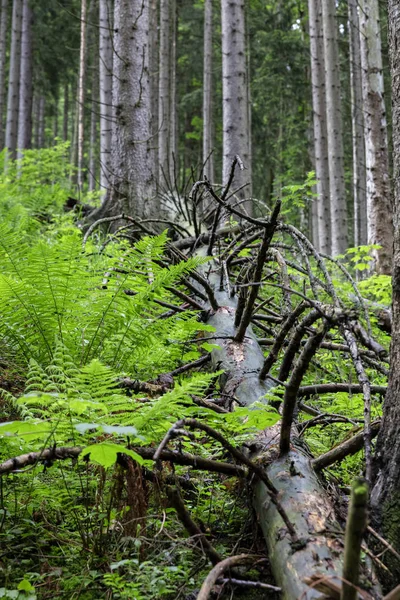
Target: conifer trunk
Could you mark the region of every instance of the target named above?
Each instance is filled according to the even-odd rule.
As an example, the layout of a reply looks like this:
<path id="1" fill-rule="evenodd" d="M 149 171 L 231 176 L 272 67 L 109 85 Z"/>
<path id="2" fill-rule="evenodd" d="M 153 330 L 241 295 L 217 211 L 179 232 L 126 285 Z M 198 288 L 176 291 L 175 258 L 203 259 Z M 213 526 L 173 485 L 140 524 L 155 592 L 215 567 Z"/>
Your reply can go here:
<path id="1" fill-rule="evenodd" d="M 362 94 L 361 59 L 360 40 L 360 29 L 358 12 L 357 7 L 357 0 L 348 0 L 349 37 L 350 57 L 350 78 L 351 100 L 352 126 L 353 152 L 353 191 L 354 213 L 354 246 L 364 245 L 368 244 L 367 223 L 366 188 L 366 160 L 365 151 L 363 101 Z"/>
<path id="2" fill-rule="evenodd" d="M 8 0 L 1 0 L 0 30 L 0 150 L 3 149 L 5 139 L 4 122 L 3 113 L 4 115 L 5 93 L 6 59 L 6 41 L 8 17 Z"/>
<path id="3" fill-rule="evenodd" d="M 112 15 L 111 0 L 100 0 L 99 7 L 99 85 L 100 129 L 100 188 L 103 196 L 109 187 L 111 172 L 111 150 L 112 128 L 112 85 L 113 57 L 112 38 L 111 34 L 112 28 Z"/>
<path id="4" fill-rule="evenodd" d="M 327 133 L 328 145 L 331 224 L 332 247 L 331 251 L 333 255 L 343 254 L 348 247 L 347 214 L 344 172 L 344 163 L 340 85 L 340 73 L 337 35 L 336 0 L 322 0 L 322 6 L 324 45 L 325 75 L 327 119 Z"/>
<path id="5" fill-rule="evenodd" d="M 69 137 L 69 86 L 68 82 L 67 82 L 64 87 L 64 94 L 63 117 L 63 142 L 68 141 Z"/>
<path id="6" fill-rule="evenodd" d="M 77 183 L 80 190 L 82 190 L 83 184 L 84 150 L 84 113 L 85 97 L 86 75 L 86 62 L 87 40 L 87 0 L 81 0 L 81 22 L 80 45 L 79 70 L 78 88 L 77 109 L 78 130 L 77 151 Z"/>
<path id="7" fill-rule="evenodd" d="M 169 177 L 172 188 L 176 188 L 174 184 L 177 174 L 178 167 L 177 158 L 177 83 L 176 79 L 177 41 L 177 9 L 176 0 L 171 0 L 171 44 L 170 49 L 171 53 L 170 60 L 170 129 L 169 152 Z"/>
<path id="8" fill-rule="evenodd" d="M 368 237 L 368 244 L 378 244 L 383 248 L 374 252 L 375 266 L 378 273 L 390 275 L 392 266 L 393 242 L 393 228 L 390 193 L 389 168 L 386 115 L 384 93 L 379 8 L 378 0 L 360 0 L 360 36 L 362 67 L 366 152 L 367 190 Z"/>
<path id="9" fill-rule="evenodd" d="M 21 38 L 22 16 L 22 0 L 13 0 L 12 27 L 9 72 L 8 90 L 7 111 L 6 133 L 5 138 L 5 145 L 9 152 L 12 158 L 16 157 L 18 126 L 19 94 L 21 57 Z"/>
<path id="10" fill-rule="evenodd" d="M 227 183 L 232 163 L 235 156 L 239 156 L 245 168 L 236 172 L 232 188 L 233 191 L 246 184 L 251 184 L 251 179 L 249 159 L 249 147 L 247 77 L 247 72 L 245 41 L 245 11 L 244 0 L 222 0 L 221 5 L 222 30 L 223 112 L 223 183 Z M 244 188 L 237 194 L 240 199 L 246 198 L 249 194 L 249 188 Z M 252 207 L 251 202 L 245 202 L 244 207 L 248 213 L 252 214 Z"/>
<path id="11" fill-rule="evenodd" d="M 164 187 L 167 182 L 168 185 L 169 169 L 169 149 L 170 127 L 170 17 L 169 0 L 160 0 L 160 21 L 159 62 L 159 125 L 158 146 L 159 184 Z"/>
<path id="12" fill-rule="evenodd" d="M 44 95 L 40 95 L 38 103 L 38 113 L 37 130 L 38 134 L 37 141 L 37 146 L 39 149 L 45 147 L 45 121 L 46 103 L 46 99 Z"/>
<path id="13" fill-rule="evenodd" d="M 315 167 L 317 182 L 317 197 L 314 202 L 317 206 L 314 212 L 317 221 L 316 232 L 318 239 L 314 241 L 323 253 L 331 254 L 330 198 L 329 193 L 329 165 L 328 160 L 326 98 L 324 55 L 322 24 L 322 7 L 321 0 L 309 0 L 309 23 L 311 66 L 312 94 L 314 137 L 314 147 Z"/>
<path id="14" fill-rule="evenodd" d="M 158 0 L 150 0 L 150 11 L 149 18 L 150 22 L 149 39 L 149 57 L 150 79 L 151 114 L 153 146 L 158 149 L 158 133 L 159 89 L 159 56 L 158 33 Z M 155 176 L 158 182 L 158 175 L 159 171 L 158 162 L 158 150 L 156 151 L 154 157 L 155 169 Z"/>
<path id="15" fill-rule="evenodd" d="M 212 99 L 213 91 L 212 76 L 213 54 L 213 21 L 212 0 L 205 0 L 204 7 L 204 51 L 203 74 L 203 153 L 204 175 L 212 182 L 214 182 L 214 158 L 212 153 L 214 147 L 213 134 L 213 104 Z"/>
<path id="16" fill-rule="evenodd" d="M 32 27 L 33 15 L 29 0 L 23 0 L 23 9 L 21 47 L 20 87 L 19 92 L 18 138 L 17 145 L 19 150 L 31 148 L 32 130 L 32 115 L 33 93 L 33 70 Z"/>

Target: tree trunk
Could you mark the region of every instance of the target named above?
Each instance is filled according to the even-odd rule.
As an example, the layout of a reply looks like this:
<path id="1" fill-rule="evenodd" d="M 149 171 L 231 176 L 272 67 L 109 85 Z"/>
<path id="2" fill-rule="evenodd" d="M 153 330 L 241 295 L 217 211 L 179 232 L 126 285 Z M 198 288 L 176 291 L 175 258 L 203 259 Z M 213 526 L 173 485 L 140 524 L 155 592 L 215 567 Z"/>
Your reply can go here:
<path id="1" fill-rule="evenodd" d="M 69 85 L 67 82 L 64 87 L 64 94 L 63 117 L 63 142 L 68 141 L 69 137 Z"/>
<path id="2" fill-rule="evenodd" d="M 177 159 L 177 93 L 176 70 L 176 61 L 177 57 L 176 53 L 177 35 L 177 11 L 176 0 L 171 0 L 171 44 L 170 48 L 171 52 L 170 61 L 170 130 L 169 153 L 169 177 L 172 188 L 175 189 L 175 181 L 177 177 L 178 164 Z"/>
<path id="3" fill-rule="evenodd" d="M 39 98 L 38 107 L 38 122 L 37 129 L 38 133 L 37 142 L 37 147 L 40 149 L 45 146 L 45 121 L 46 101 L 45 96 L 41 95 Z"/>
<path id="4" fill-rule="evenodd" d="M 54 112 L 53 131 L 53 135 L 54 143 L 56 143 L 56 139 L 58 138 L 59 132 L 58 114 L 59 110 L 59 91 L 58 86 L 56 92 L 55 90 L 54 99 Z"/>
<path id="5" fill-rule="evenodd" d="M 159 105 L 158 101 L 159 91 L 159 57 L 158 34 L 158 0 L 150 0 L 150 13 L 149 17 L 150 21 L 149 42 L 150 89 L 150 93 L 152 108 L 152 114 L 151 118 L 152 126 L 153 145 L 158 149 L 158 117 Z M 155 154 L 155 173 L 157 180 L 159 171 L 158 162 L 158 150 Z"/>
<path id="6" fill-rule="evenodd" d="M 169 169 L 169 152 L 170 130 L 170 29 L 170 19 L 169 0 L 160 0 L 160 35 L 159 76 L 159 143 L 158 157 L 159 173 L 159 184 L 162 186 L 168 185 Z"/>
<path id="7" fill-rule="evenodd" d="M 1 0 L 0 32 L 0 151 L 4 146 L 5 135 L 4 126 L 4 120 L 3 116 L 4 112 L 5 92 L 6 57 L 7 24 L 8 20 L 8 0 Z"/>
<path id="8" fill-rule="evenodd" d="M 89 191 L 95 191 L 97 184 L 97 176 L 96 178 L 97 170 L 97 129 L 98 105 L 99 85 L 98 72 L 96 68 L 93 68 L 91 93 L 92 97 L 91 114 L 90 140 L 89 153 Z"/>
<path id="9" fill-rule="evenodd" d="M 361 0 L 359 4 L 360 8 L 360 38 L 362 67 L 366 152 L 367 190 L 368 237 L 368 244 L 378 244 L 383 248 L 374 252 L 375 266 L 378 273 L 383 274 L 391 274 L 393 246 L 393 228 L 391 208 L 386 113 L 385 108 L 380 29 L 379 10 L 378 0 Z"/>
<path id="10" fill-rule="evenodd" d="M 331 226 L 332 246 L 331 251 L 333 255 L 343 254 L 348 247 L 347 216 L 344 170 L 340 84 L 340 73 L 337 34 L 336 11 L 336 0 L 323 0 L 322 5 L 324 49 L 326 95 L 328 152 L 331 219 Z"/>
<path id="11" fill-rule="evenodd" d="M 100 0 L 99 7 L 99 89 L 100 95 L 99 99 L 100 103 L 100 186 L 103 196 L 109 187 L 111 172 L 111 149 L 112 127 L 112 82 L 113 60 L 113 53 L 111 32 L 112 30 L 112 17 L 111 0 Z"/>
<path id="12" fill-rule="evenodd" d="M 314 137 L 314 145 L 315 167 L 317 182 L 317 197 L 314 202 L 317 208 L 313 211 L 317 219 L 317 230 L 318 240 L 314 240 L 314 245 L 316 241 L 320 251 L 327 254 L 331 254 L 331 236 L 329 182 L 329 168 L 328 157 L 326 99 L 324 53 L 322 25 L 322 9 L 321 0 L 309 0 L 309 23 L 311 66 L 312 94 Z"/>
<path id="13" fill-rule="evenodd" d="M 5 145 L 10 153 L 12 158 L 16 157 L 18 126 L 19 93 L 20 77 L 21 49 L 22 4 L 22 0 L 14 0 L 13 4 L 12 27 L 9 73 L 7 111 L 7 119 L 6 128 Z"/>
<path id="14" fill-rule="evenodd" d="M 348 0 L 349 37 L 350 59 L 350 78 L 351 100 L 352 128 L 353 150 L 353 190 L 354 212 L 354 245 L 356 246 L 368 244 L 367 223 L 366 188 L 366 160 L 365 151 L 364 128 L 363 100 L 362 95 L 361 64 L 360 36 L 358 10 L 357 9 L 357 0 Z"/>
<path id="15" fill-rule="evenodd" d="M 393 269 L 392 339 L 391 346 L 391 366 L 387 392 L 383 408 L 383 419 L 378 437 L 374 462 L 374 484 L 371 496 L 371 502 L 382 525 L 383 536 L 399 551 L 400 551 L 400 426 L 400 4 L 395 0 L 389 0 L 389 39 L 392 81 L 393 129 L 394 164 L 394 246 Z M 394 561 L 391 567 L 394 578 L 400 578 L 400 565 Z"/>
<path id="16" fill-rule="evenodd" d="M 19 95 L 18 139 L 17 145 L 19 150 L 31 148 L 32 130 L 32 115 L 33 93 L 33 70 L 32 27 L 33 15 L 29 0 L 23 0 L 23 14 L 22 25 L 21 48 L 20 84 Z"/>
<path id="17" fill-rule="evenodd" d="M 86 75 L 86 62 L 87 40 L 87 0 L 81 0 L 81 22 L 80 45 L 79 71 L 77 109 L 78 131 L 77 166 L 77 183 L 80 191 L 82 190 L 83 184 L 84 150 L 84 119 Z"/>
<path id="18" fill-rule="evenodd" d="M 214 182 L 214 158 L 212 153 L 214 148 L 213 131 L 213 102 L 212 98 L 213 90 L 212 74 L 213 54 L 213 30 L 212 7 L 212 0 L 205 0 L 204 9 L 204 52 L 203 75 L 203 165 L 204 175 L 212 182 Z"/>
<path id="19" fill-rule="evenodd" d="M 249 165 L 249 144 L 247 86 L 245 39 L 245 13 L 244 0 L 222 0 L 221 5 L 222 33 L 223 109 L 223 183 L 227 183 L 233 159 L 238 155 L 242 161 L 245 169 L 237 171 L 234 180 L 232 191 L 252 182 L 247 169 Z M 249 194 L 248 187 L 240 190 L 237 195 L 241 201 Z M 252 202 L 245 202 L 244 207 L 248 213 L 252 213 Z"/>

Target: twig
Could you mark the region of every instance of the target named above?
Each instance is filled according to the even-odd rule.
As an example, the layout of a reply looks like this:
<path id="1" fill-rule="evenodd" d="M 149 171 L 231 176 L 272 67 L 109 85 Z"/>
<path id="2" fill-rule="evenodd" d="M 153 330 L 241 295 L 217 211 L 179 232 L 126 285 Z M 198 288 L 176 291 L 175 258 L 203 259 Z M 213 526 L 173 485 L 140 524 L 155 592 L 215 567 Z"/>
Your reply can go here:
<path id="1" fill-rule="evenodd" d="M 356 453 L 362 449 L 364 444 L 364 433 L 360 433 L 353 436 L 349 439 L 338 445 L 331 450 L 315 459 L 312 462 L 313 468 L 318 471 L 344 459 L 345 458 Z M 379 420 L 371 424 L 371 439 L 375 438 L 378 434 L 381 424 Z"/>
<path id="2" fill-rule="evenodd" d="M 226 578 L 218 579 L 216 583 L 218 584 L 220 581 L 224 584 L 229 583 L 235 585 L 239 587 L 247 587 L 255 589 L 262 589 L 269 590 L 275 592 L 280 592 L 282 591 L 280 587 L 275 586 L 261 582 L 257 581 L 250 581 L 238 579 L 231 577 L 233 578 Z"/>
<path id="3" fill-rule="evenodd" d="M 390 552 L 400 561 L 400 554 L 394 549 L 392 545 L 383 538 L 370 526 L 367 526 L 367 531 L 373 535 L 380 543 L 384 545 L 386 549 Z"/>
<path id="4" fill-rule="evenodd" d="M 169 375 L 174 377 L 195 368 L 198 368 L 206 364 L 211 360 L 211 356 L 210 354 L 206 354 L 198 359 L 175 369 L 168 374 Z"/>
<path id="5" fill-rule="evenodd" d="M 357 478 L 352 486 L 351 499 L 348 514 L 346 527 L 343 572 L 343 582 L 340 599 L 343 600 L 356 600 L 358 595 L 357 588 L 359 581 L 359 575 L 362 539 L 364 534 L 367 522 L 368 488 L 368 484 L 364 479 Z"/>
<path id="6" fill-rule="evenodd" d="M 325 321 L 321 330 L 308 340 L 300 356 L 297 364 L 292 374 L 289 384 L 286 389 L 283 404 L 283 409 L 281 425 L 280 442 L 280 455 L 288 453 L 290 449 L 290 445 L 291 429 L 295 411 L 297 397 L 297 393 L 304 375 L 309 366 L 310 361 L 317 351 L 328 329 L 328 325 Z"/>
<path id="7" fill-rule="evenodd" d="M 216 565 L 222 561 L 220 556 L 208 540 L 205 535 L 196 524 L 191 517 L 185 506 L 178 488 L 168 486 L 166 489 L 167 496 L 170 503 L 177 513 L 178 517 L 191 537 L 195 537 L 198 541 L 204 553 L 208 556 L 212 564 Z"/>
<path id="8" fill-rule="evenodd" d="M 227 570 L 237 565 L 256 562 L 259 557 L 255 555 L 242 554 L 242 555 L 233 556 L 220 561 L 214 567 L 207 576 L 203 583 L 196 600 L 208 600 L 213 588 L 217 581 L 223 574 Z"/>
<path id="9" fill-rule="evenodd" d="M 296 354 L 300 347 L 302 339 L 308 328 L 316 322 L 320 317 L 320 312 L 314 309 L 304 317 L 300 323 L 296 327 L 285 353 L 283 358 L 278 376 L 278 380 L 284 381 L 288 378 L 291 367 Z"/>
<path id="10" fill-rule="evenodd" d="M 363 387 L 359 384 L 335 383 L 329 384 L 317 384 L 300 387 L 298 393 L 299 397 L 308 398 L 316 395 L 332 393 L 345 392 L 354 394 L 363 392 Z M 371 385 L 371 392 L 385 396 L 387 390 L 386 386 Z"/>

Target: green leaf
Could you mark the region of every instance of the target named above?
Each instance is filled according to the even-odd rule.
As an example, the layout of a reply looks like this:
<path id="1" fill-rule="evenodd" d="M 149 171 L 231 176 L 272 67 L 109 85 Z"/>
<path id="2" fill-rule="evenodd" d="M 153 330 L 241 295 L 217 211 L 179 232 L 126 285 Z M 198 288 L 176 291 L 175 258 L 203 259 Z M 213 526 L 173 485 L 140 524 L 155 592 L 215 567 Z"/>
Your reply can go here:
<path id="1" fill-rule="evenodd" d="M 203 348 L 208 352 L 210 352 L 215 349 L 220 349 L 220 346 L 216 344 L 212 344 L 207 342 L 205 342 L 200 346 Z"/>
<path id="2" fill-rule="evenodd" d="M 16 589 L 26 592 L 30 592 L 35 590 L 35 589 L 28 580 L 24 579 L 18 584 L 18 588 Z"/>
<path id="3" fill-rule="evenodd" d="M 138 464 L 143 465 L 145 460 L 140 455 L 129 449 L 120 445 L 108 442 L 102 442 L 102 443 L 90 445 L 83 449 L 80 456 L 82 458 L 90 454 L 90 460 L 99 464 L 105 468 L 112 466 L 116 462 L 118 453 L 123 453 L 133 458 Z"/>

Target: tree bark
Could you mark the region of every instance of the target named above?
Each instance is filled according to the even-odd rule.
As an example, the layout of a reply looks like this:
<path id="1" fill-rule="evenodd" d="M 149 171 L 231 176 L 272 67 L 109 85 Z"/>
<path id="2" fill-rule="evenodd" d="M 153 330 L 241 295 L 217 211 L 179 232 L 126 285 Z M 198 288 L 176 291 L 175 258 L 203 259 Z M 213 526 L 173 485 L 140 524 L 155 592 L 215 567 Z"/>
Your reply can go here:
<path id="1" fill-rule="evenodd" d="M 158 24 L 159 20 L 158 15 L 158 0 L 150 0 L 150 11 L 149 18 L 150 22 L 149 39 L 149 58 L 150 80 L 150 94 L 152 110 L 151 112 L 152 132 L 153 146 L 158 148 L 158 135 L 159 87 L 159 56 L 158 33 Z M 158 181 L 159 166 L 158 165 L 158 150 L 154 155 L 155 169 L 155 175 Z"/>
<path id="2" fill-rule="evenodd" d="M 79 71 L 78 88 L 77 109 L 78 131 L 77 165 L 77 183 L 80 190 L 82 190 L 83 184 L 84 150 L 84 115 L 86 76 L 86 63 L 87 41 L 87 0 L 81 0 L 81 22 L 80 45 Z"/>
<path id="3" fill-rule="evenodd" d="M 170 58 L 170 128 L 169 155 L 169 177 L 172 188 L 175 189 L 175 181 L 177 178 L 178 165 L 177 158 L 177 83 L 176 79 L 177 41 L 177 11 L 176 0 L 171 0 L 171 44 L 170 49 L 171 53 Z"/>
<path id="4" fill-rule="evenodd" d="M 97 184 L 97 132 L 98 110 L 99 82 L 97 68 L 93 68 L 91 94 L 92 96 L 91 113 L 90 142 L 89 147 L 89 191 L 95 191 Z"/>
<path id="5" fill-rule="evenodd" d="M 5 93 L 6 58 L 7 25 L 8 21 L 8 0 L 1 0 L 0 32 L 0 150 L 3 149 L 5 137 L 3 113 L 4 113 Z"/>
<path id="6" fill-rule="evenodd" d="M 44 95 L 40 95 L 38 103 L 38 115 L 37 134 L 38 132 L 37 141 L 37 146 L 39 149 L 45 147 L 45 119 L 46 103 L 46 99 Z"/>
<path id="7" fill-rule="evenodd" d="M 361 61 L 360 39 L 359 20 L 357 6 L 357 0 L 348 0 L 349 39 L 350 57 L 350 78 L 351 100 L 352 126 L 353 152 L 353 191 L 354 213 L 354 245 L 356 246 L 368 244 L 367 224 L 366 185 L 366 162 L 364 132 L 364 122 L 362 88 Z"/>
<path id="8" fill-rule="evenodd" d="M 69 86 L 68 82 L 67 82 L 64 87 L 64 94 L 63 117 L 63 142 L 68 141 L 69 137 Z"/>
<path id="9" fill-rule="evenodd" d="M 5 144 L 12 158 L 16 157 L 18 126 L 19 94 L 21 54 L 21 37 L 22 15 L 22 0 L 14 0 L 13 4 L 11 44 L 10 55 L 8 90 L 7 113 Z"/>
<path id="10" fill-rule="evenodd" d="M 246 73 L 247 69 L 245 43 L 245 11 L 244 0 L 222 0 L 221 5 L 222 33 L 222 65 L 223 77 L 222 81 L 223 93 L 223 184 L 227 183 L 233 159 L 238 155 L 241 159 L 245 169 L 236 171 L 232 191 L 246 184 L 251 184 L 251 176 L 246 169 L 249 165 L 248 97 L 247 92 Z M 237 195 L 240 201 L 249 196 L 249 186 L 239 191 Z M 252 202 L 245 202 L 243 206 L 250 215 L 252 212 Z"/>
<path id="11" fill-rule="evenodd" d="M 326 96 L 324 54 L 322 23 L 322 9 L 321 0 L 309 0 L 309 23 L 311 67 L 312 93 L 315 167 L 317 182 L 317 197 L 314 202 L 316 204 L 317 230 L 318 239 L 314 241 L 322 253 L 331 254 L 331 236 L 329 182 L 329 173 L 327 131 Z"/>
<path id="12" fill-rule="evenodd" d="M 377 244 L 381 246 L 380 250 L 374 251 L 375 267 L 379 274 L 391 274 L 393 247 L 393 229 L 390 190 L 386 113 L 385 108 L 379 12 L 379 5 L 378 0 L 360 0 L 360 37 L 362 68 L 364 108 L 366 151 L 367 188 L 368 240 L 368 244 Z"/>
<path id="13" fill-rule="evenodd" d="M 99 79 L 100 123 L 100 188 L 103 196 L 108 191 L 111 174 L 111 150 L 112 128 L 112 85 L 113 57 L 112 38 L 111 34 L 112 28 L 112 17 L 111 0 L 100 0 L 99 7 Z"/>
<path id="14" fill-rule="evenodd" d="M 169 163 L 170 119 L 170 62 L 171 58 L 170 53 L 170 15 L 169 0 L 160 0 L 160 37 L 159 48 L 160 52 L 159 57 L 159 125 L 158 145 L 159 185 L 164 186 L 169 184 Z"/>
<path id="15" fill-rule="evenodd" d="M 393 269 L 392 339 L 391 348 L 391 366 L 387 392 L 383 407 L 383 417 L 380 432 L 378 436 L 374 465 L 374 484 L 371 496 L 371 503 L 375 511 L 376 518 L 380 521 L 384 537 L 399 551 L 400 551 L 400 438 L 400 4 L 395 0 L 389 0 L 389 42 L 391 65 L 392 84 L 394 171 L 394 246 Z M 394 561 L 390 566 L 393 573 L 394 580 L 400 577 L 400 565 Z"/>
<path id="16" fill-rule="evenodd" d="M 213 92 L 212 72 L 213 58 L 213 33 L 212 0 L 205 0 L 204 7 L 204 51 L 203 74 L 203 165 L 204 175 L 212 182 L 214 182 L 214 158 L 212 153 L 214 148 L 213 131 L 213 102 L 212 98 Z"/>
<path id="17" fill-rule="evenodd" d="M 22 36 L 21 37 L 21 57 L 20 78 L 19 101 L 18 134 L 18 139 L 17 146 L 19 150 L 31 148 L 32 130 L 32 115 L 33 93 L 33 59 L 32 36 L 32 29 L 33 15 L 29 0 L 23 0 Z M 23 156 L 20 152 L 19 156 Z"/>
<path id="18" fill-rule="evenodd" d="M 331 214 L 331 224 L 332 246 L 331 251 L 333 255 L 343 254 L 348 246 L 347 219 L 346 197 L 344 175 L 344 163 L 342 129 L 341 99 L 340 92 L 340 73 L 337 34 L 336 11 L 336 0 L 323 0 L 322 5 L 324 45 L 325 75 L 327 119 L 327 137 L 328 141 L 330 200 Z"/>

